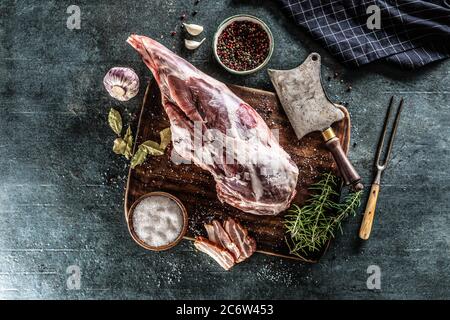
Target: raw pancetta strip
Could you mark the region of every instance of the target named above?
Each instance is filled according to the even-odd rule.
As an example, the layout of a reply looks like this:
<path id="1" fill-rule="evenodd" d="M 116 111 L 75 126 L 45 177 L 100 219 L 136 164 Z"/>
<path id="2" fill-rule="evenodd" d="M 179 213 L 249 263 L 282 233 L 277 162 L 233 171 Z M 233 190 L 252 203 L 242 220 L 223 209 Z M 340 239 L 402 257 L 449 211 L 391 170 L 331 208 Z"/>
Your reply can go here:
<path id="1" fill-rule="evenodd" d="M 232 240 L 236 245 L 238 247 L 241 254 L 239 258 L 235 261 L 238 263 L 246 259 L 252 255 L 256 250 L 256 241 L 248 235 L 247 230 L 238 223 L 232 218 L 228 218 L 224 223 L 225 230 Z"/>
<path id="2" fill-rule="evenodd" d="M 227 250 L 203 237 L 200 236 L 196 238 L 194 243 L 195 247 L 200 251 L 204 252 L 210 256 L 220 265 L 226 270 L 228 270 L 235 265 L 235 260 L 232 254 Z"/>
<path id="3" fill-rule="evenodd" d="M 204 224 L 204 226 L 206 230 L 208 237 L 209 240 L 214 243 L 218 244 L 219 242 L 219 241 L 214 230 L 214 228 L 212 224 Z"/>
<path id="4" fill-rule="evenodd" d="M 214 230 L 215 235 L 219 242 L 217 243 L 219 244 L 226 249 L 228 249 L 233 255 L 236 261 L 238 261 L 239 260 L 241 256 L 241 252 L 238 247 L 232 240 L 229 235 L 225 230 L 222 225 L 218 220 L 213 220 L 212 223 Z"/>

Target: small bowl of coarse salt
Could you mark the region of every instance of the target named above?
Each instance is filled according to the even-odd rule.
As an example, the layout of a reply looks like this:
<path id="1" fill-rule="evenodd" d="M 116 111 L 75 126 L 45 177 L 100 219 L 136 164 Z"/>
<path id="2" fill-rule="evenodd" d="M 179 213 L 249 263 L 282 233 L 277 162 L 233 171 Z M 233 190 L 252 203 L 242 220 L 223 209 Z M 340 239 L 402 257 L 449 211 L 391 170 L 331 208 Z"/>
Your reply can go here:
<path id="1" fill-rule="evenodd" d="M 188 222 L 187 211 L 179 199 L 169 193 L 163 192 L 152 192 L 142 196 L 134 202 L 128 213 L 128 229 L 134 241 L 142 247 L 149 250 L 156 251 L 166 250 L 173 247 L 180 242 L 187 230 Z"/>

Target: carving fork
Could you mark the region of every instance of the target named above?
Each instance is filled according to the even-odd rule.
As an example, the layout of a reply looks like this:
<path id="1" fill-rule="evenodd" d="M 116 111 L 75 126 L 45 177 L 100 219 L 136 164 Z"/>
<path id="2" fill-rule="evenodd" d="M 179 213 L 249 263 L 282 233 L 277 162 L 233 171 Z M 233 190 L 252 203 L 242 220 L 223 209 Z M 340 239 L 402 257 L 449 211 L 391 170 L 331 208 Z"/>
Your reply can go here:
<path id="1" fill-rule="evenodd" d="M 375 163 L 376 163 L 377 173 L 375 178 L 372 184 L 367 204 L 365 210 L 359 233 L 359 237 L 364 240 L 368 239 L 370 235 L 372 227 L 375 211 L 378 196 L 380 187 L 381 176 L 382 172 L 386 169 L 391 153 L 395 136 L 396 134 L 401 112 L 403 108 L 403 97 L 399 104 L 395 118 L 395 120 L 390 138 L 386 156 L 384 161 L 381 165 L 380 160 L 388 125 L 393 104 L 394 97 L 392 95 L 384 122 L 383 131 L 379 141 L 378 146 Z"/>

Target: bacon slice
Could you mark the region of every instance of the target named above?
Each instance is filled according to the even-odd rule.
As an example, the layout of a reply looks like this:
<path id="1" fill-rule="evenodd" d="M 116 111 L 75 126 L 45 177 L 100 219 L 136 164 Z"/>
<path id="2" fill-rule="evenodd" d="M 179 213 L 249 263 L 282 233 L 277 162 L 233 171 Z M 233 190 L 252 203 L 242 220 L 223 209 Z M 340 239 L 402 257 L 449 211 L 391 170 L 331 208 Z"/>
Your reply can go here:
<path id="1" fill-rule="evenodd" d="M 227 250 L 218 245 L 203 237 L 200 236 L 195 239 L 194 245 L 198 250 L 204 252 L 210 256 L 220 265 L 226 270 L 228 270 L 235 265 L 235 260 L 232 254 Z"/>
<path id="2" fill-rule="evenodd" d="M 206 230 L 208 237 L 209 240 L 214 243 L 217 244 L 219 243 L 219 241 L 216 234 L 214 230 L 214 228 L 212 224 L 204 224 L 204 226 Z"/>
<path id="3" fill-rule="evenodd" d="M 238 247 L 241 254 L 239 258 L 238 257 L 236 261 L 237 263 L 241 262 L 251 256 L 256 250 L 256 241 L 248 235 L 247 230 L 241 225 L 231 218 L 228 218 L 224 223 L 225 230 L 230 237 L 234 244 Z"/>
<path id="4" fill-rule="evenodd" d="M 238 261 L 239 260 L 241 256 L 241 252 L 238 247 L 232 240 L 229 235 L 222 226 L 222 224 L 217 220 L 213 220 L 212 223 L 215 235 L 219 241 L 218 244 L 227 249 L 232 253 L 236 261 Z"/>

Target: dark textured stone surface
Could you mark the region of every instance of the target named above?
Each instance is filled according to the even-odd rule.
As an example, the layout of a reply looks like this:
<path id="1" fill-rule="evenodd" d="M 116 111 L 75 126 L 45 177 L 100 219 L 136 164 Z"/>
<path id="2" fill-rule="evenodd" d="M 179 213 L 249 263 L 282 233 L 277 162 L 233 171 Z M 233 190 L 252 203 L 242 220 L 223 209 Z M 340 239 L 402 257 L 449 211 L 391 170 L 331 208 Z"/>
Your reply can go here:
<path id="1" fill-rule="evenodd" d="M 76 1 L 22 1 L 2 0 L 0 7 L 0 166 L 0 298 L 266 298 L 370 298 L 449 298 L 450 239 L 449 110 L 450 61 L 432 65 L 414 73 L 400 71 L 379 63 L 353 71 L 344 68 L 286 19 L 271 1 L 201 1 L 195 19 L 189 16 L 194 9 L 193 1 Z M 113 135 L 106 123 L 107 110 L 113 105 L 124 113 L 126 123 L 139 108 L 145 83 L 150 74 L 137 55 L 124 41 L 131 32 L 153 36 L 203 70 L 223 81 L 265 89 L 272 89 L 265 71 L 245 77 L 232 76 L 219 68 L 212 56 L 211 41 L 215 28 L 222 19 L 237 13 L 250 13 L 260 17 L 270 25 L 275 36 L 276 48 L 269 67 L 282 69 L 296 66 L 313 50 L 323 55 L 323 73 L 326 90 L 333 102 L 348 102 L 353 122 L 353 145 L 350 156 L 368 186 L 371 179 L 373 154 L 389 98 L 392 94 L 405 97 L 406 104 L 391 163 L 383 178 L 375 225 L 370 241 L 362 244 L 356 239 L 361 216 L 349 220 L 320 264 L 308 265 L 258 254 L 229 272 L 224 272 L 205 255 L 194 251 L 191 243 L 186 242 L 165 253 L 148 253 L 133 243 L 126 229 L 122 208 L 127 163 L 111 151 Z M 117 65 L 130 66 L 136 69 L 142 80 L 142 89 L 138 97 L 126 103 L 119 103 L 108 96 L 101 85 L 102 77 L 109 68 Z M 181 46 L 182 32 L 170 37 L 182 13 L 187 13 L 190 20 L 205 26 L 206 42 L 196 52 L 188 52 Z M 366 288 L 367 267 L 374 264 L 382 268 L 381 290 L 371 291 Z M 71 3 L 81 6 L 81 30 L 68 30 L 66 9 Z M 81 290 L 68 290 L 66 268 L 77 264 L 82 270 Z M 337 70 L 340 78 L 326 81 Z M 351 83 L 353 90 L 346 93 L 347 83 Z"/>

